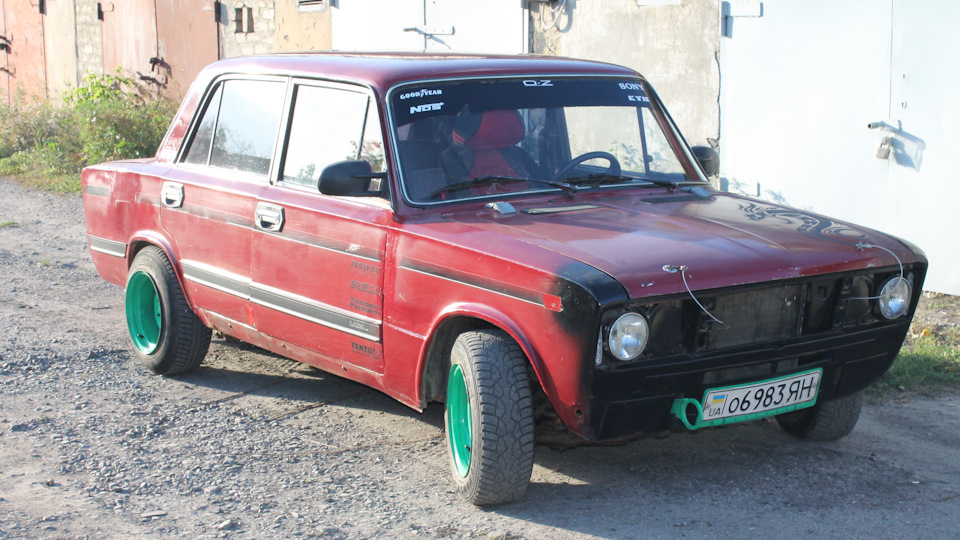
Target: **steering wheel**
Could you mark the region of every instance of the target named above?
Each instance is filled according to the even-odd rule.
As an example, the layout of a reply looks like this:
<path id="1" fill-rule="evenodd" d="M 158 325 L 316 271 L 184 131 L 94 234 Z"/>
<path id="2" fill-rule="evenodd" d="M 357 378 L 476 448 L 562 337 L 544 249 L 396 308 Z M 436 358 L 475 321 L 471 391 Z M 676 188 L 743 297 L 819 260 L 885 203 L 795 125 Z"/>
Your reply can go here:
<path id="1" fill-rule="evenodd" d="M 607 174 L 613 176 L 621 176 L 621 166 L 615 156 L 607 152 L 599 151 L 585 153 L 573 159 L 558 170 L 554 176 L 554 180 L 561 180 L 577 166 L 587 161 L 594 159 L 603 159 L 608 161 L 609 165 L 607 169 L 603 174 Z"/>

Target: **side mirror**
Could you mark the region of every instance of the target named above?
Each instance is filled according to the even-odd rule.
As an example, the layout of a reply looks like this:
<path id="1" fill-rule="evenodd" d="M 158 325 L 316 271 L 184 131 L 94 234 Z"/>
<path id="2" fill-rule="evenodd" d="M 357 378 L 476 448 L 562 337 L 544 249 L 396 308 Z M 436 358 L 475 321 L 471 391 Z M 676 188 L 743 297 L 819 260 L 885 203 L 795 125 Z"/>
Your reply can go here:
<path id="1" fill-rule="evenodd" d="M 712 147 L 704 146 L 695 146 L 691 148 L 694 155 L 707 176 L 715 176 L 719 174 L 719 155 Z"/>
<path id="2" fill-rule="evenodd" d="M 348 160 L 334 163 L 324 168 L 318 180 L 318 190 L 324 194 L 338 196 L 350 196 L 379 195 L 379 192 L 370 191 L 369 186 L 372 178 L 384 178 L 386 173 L 373 173 L 369 162 L 358 160 Z"/>

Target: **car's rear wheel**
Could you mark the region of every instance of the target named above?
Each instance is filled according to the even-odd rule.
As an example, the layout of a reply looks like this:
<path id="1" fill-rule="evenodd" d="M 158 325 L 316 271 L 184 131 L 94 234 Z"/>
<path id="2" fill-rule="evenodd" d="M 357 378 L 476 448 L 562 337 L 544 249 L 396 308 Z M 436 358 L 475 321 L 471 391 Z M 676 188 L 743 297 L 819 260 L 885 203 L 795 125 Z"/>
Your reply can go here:
<path id="1" fill-rule="evenodd" d="M 801 439 L 816 441 L 830 441 L 839 439 L 849 434 L 853 430 L 859 419 L 864 401 L 864 392 L 860 391 L 838 399 L 821 402 L 810 408 L 777 416 L 778 423 L 786 432 Z"/>
<path id="2" fill-rule="evenodd" d="M 211 337 L 211 330 L 205 327 L 187 303 L 171 263 L 161 249 L 150 245 L 138 253 L 129 269 L 125 298 L 127 325 L 134 348 L 141 361 L 154 372 L 164 375 L 174 375 L 192 371 L 199 366 L 207 352 Z"/>
<path id="3" fill-rule="evenodd" d="M 500 331 L 480 330 L 462 333 L 453 344 L 447 388 L 445 421 L 452 474 L 458 493 L 466 500 L 477 505 L 505 503 L 522 497 L 529 485 L 534 455 L 534 424 L 531 393 L 526 357 L 516 343 Z"/>

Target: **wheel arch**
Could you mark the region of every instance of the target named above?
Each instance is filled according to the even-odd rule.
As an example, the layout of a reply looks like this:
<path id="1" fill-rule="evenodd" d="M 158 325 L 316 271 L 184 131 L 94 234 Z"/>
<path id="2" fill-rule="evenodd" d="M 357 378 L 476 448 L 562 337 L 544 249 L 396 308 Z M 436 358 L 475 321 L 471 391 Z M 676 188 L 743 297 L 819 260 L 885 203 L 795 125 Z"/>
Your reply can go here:
<path id="1" fill-rule="evenodd" d="M 164 254 L 170 262 L 173 267 L 175 276 L 186 299 L 188 304 L 195 313 L 202 318 L 189 294 L 183 274 L 179 259 L 175 254 L 173 246 L 169 239 L 152 231 L 139 231 L 130 238 L 127 248 L 126 261 L 127 271 L 131 267 L 137 254 L 144 249 L 151 246 L 159 248 Z M 205 325 L 209 322 L 204 320 Z"/>
<path id="2" fill-rule="evenodd" d="M 449 356 L 455 340 L 464 332 L 480 329 L 494 329 L 502 331 L 521 348 L 536 379 L 530 382 L 542 386 L 542 363 L 538 354 L 517 324 L 504 314 L 487 306 L 467 304 L 461 304 L 449 308 L 441 313 L 433 325 L 421 356 L 418 386 L 420 397 L 420 405 L 423 409 L 430 401 L 444 401 L 446 391 L 446 376 L 449 369 Z"/>
<path id="3" fill-rule="evenodd" d="M 155 246 L 162 250 L 177 272 L 178 278 L 182 275 L 178 258 L 175 256 L 173 246 L 169 239 L 152 231 L 138 231 L 131 236 L 128 242 L 126 257 L 126 264 L 128 269 L 133 264 L 133 260 L 140 251 L 149 246 Z"/>

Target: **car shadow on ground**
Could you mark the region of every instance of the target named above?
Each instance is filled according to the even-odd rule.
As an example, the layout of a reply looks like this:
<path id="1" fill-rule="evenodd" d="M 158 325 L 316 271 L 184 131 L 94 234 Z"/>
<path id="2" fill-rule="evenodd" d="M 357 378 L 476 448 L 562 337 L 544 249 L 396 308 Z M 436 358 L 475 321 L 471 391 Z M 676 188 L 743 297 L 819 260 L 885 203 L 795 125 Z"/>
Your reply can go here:
<path id="1" fill-rule="evenodd" d="M 781 431 L 774 420 L 767 419 L 698 432 L 675 434 L 666 438 L 646 438 L 615 446 L 587 446 L 561 451 L 537 445 L 532 483 L 524 499 L 514 503 L 487 508 L 479 511 L 569 531 L 610 538 L 631 537 L 650 529 L 688 535 L 733 533 L 750 536 L 750 527 L 770 526 L 778 515 L 788 522 L 868 509 L 920 506 L 936 499 L 929 490 L 919 489 L 912 473 L 864 451 L 857 432 L 835 443 L 812 443 L 796 440 Z M 381 431 L 375 438 L 383 442 L 401 444 L 404 437 L 415 439 L 424 435 L 443 438 L 443 405 L 433 403 L 422 414 L 371 388 L 253 347 L 217 340 L 201 369 L 175 379 L 203 392 L 193 398 L 200 404 L 232 401 L 243 407 L 255 404 L 268 410 L 261 418 L 294 423 L 315 423 L 316 415 L 332 404 L 349 410 L 345 414 L 360 419 L 368 411 L 386 415 L 387 423 L 366 426 Z M 442 481 L 435 488 L 441 492 L 450 488 Z M 461 502 L 464 512 L 475 511 L 468 503 Z"/>
<path id="2" fill-rule="evenodd" d="M 213 341 L 206 359 L 196 371 L 175 377 L 182 383 L 209 390 L 209 399 L 200 398 L 200 405 L 246 398 L 266 398 L 276 400 L 277 417 L 289 418 L 293 416 L 282 411 L 308 410 L 336 403 L 348 407 L 379 412 L 423 421 L 438 429 L 442 429 L 442 407 L 429 407 L 423 414 L 413 410 L 378 390 L 300 362 L 294 361 L 241 341 L 217 339 Z"/>

